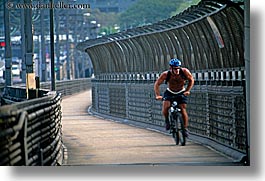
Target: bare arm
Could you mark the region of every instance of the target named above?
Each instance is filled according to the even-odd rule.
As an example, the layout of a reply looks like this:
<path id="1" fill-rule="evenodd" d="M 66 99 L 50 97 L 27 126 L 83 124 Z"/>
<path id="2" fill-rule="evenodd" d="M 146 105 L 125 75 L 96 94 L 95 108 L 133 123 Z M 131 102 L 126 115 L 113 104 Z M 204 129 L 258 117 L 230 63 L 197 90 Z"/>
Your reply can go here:
<path id="1" fill-rule="evenodd" d="M 164 71 L 156 81 L 154 85 L 154 89 L 155 95 L 157 100 L 161 100 L 162 98 L 162 96 L 160 94 L 160 86 L 166 79 L 167 75 L 167 71 L 165 71 L 165 73 Z"/>
<path id="2" fill-rule="evenodd" d="M 194 79 L 191 73 L 188 69 L 184 68 L 186 69 L 183 71 L 185 75 L 186 76 L 188 81 L 188 85 L 184 93 L 185 97 L 186 96 L 190 94 L 190 90 L 191 90 L 194 84 Z"/>

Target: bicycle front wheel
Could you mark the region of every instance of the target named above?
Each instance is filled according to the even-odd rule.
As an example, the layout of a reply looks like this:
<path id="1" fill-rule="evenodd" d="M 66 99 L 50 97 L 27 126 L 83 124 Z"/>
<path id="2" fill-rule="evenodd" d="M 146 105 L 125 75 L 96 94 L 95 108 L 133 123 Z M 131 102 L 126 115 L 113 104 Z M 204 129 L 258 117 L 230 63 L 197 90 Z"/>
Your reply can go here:
<path id="1" fill-rule="evenodd" d="M 179 143 L 180 139 L 179 134 L 174 127 L 172 131 L 172 136 L 177 146 Z"/>
<path id="2" fill-rule="evenodd" d="M 177 125 L 176 127 L 177 123 L 176 125 L 177 122 L 172 114 L 171 116 L 170 114 L 171 133 L 174 140 L 177 146 L 179 143 L 179 139 L 180 141 L 179 136 L 179 135 L 177 131 Z"/>

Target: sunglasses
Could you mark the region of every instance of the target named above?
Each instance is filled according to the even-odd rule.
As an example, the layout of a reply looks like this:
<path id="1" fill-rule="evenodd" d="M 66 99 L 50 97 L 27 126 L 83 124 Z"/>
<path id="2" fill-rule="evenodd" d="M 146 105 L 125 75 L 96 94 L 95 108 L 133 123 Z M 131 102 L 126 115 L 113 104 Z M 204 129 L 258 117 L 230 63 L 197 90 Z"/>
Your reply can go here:
<path id="1" fill-rule="evenodd" d="M 171 68 L 175 70 L 180 69 L 180 67 L 173 67 Z"/>

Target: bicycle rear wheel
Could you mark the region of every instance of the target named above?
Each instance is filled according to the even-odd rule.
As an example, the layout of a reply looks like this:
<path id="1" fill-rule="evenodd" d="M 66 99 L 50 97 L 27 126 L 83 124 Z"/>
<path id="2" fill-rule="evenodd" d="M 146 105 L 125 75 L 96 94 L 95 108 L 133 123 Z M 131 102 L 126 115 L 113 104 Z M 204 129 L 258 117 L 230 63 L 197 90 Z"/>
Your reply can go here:
<path id="1" fill-rule="evenodd" d="M 181 146 L 185 146 L 186 144 L 186 138 L 184 126 L 184 123 L 181 115 L 179 115 L 177 119 L 177 134 L 178 136 L 176 137 L 179 137 L 179 141 L 181 145 Z"/>

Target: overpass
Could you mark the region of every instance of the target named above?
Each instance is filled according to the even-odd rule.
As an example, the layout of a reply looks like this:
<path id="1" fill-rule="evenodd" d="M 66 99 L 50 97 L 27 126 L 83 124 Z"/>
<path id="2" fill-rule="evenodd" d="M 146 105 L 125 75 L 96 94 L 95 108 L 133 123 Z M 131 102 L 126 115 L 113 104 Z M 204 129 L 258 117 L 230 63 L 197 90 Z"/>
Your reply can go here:
<path id="1" fill-rule="evenodd" d="M 92 61 L 95 72 L 95 78 L 91 81 L 92 97 L 92 103 L 91 112 L 102 117 L 128 123 L 143 127 L 147 126 L 152 129 L 159 130 L 163 129 L 163 119 L 161 113 L 161 103 L 154 100 L 153 83 L 162 71 L 166 70 L 169 59 L 175 57 L 182 59 L 184 66 L 190 69 L 195 79 L 195 85 L 189 100 L 189 107 L 191 139 L 213 148 L 231 157 L 238 162 L 249 164 L 249 137 L 248 133 L 249 125 L 247 117 L 248 88 L 248 68 L 245 62 L 244 51 L 244 5 L 224 0 L 209 1 L 203 0 L 198 4 L 171 18 L 154 24 L 136 28 L 97 39 L 89 40 L 79 44 L 77 48 L 88 53 Z M 39 150 L 38 136 L 34 139 L 37 145 L 32 144 L 36 150 L 35 155 L 32 159 L 46 157 L 46 162 L 29 162 L 37 164 L 57 164 L 62 151 L 60 131 L 56 131 L 58 136 L 50 140 L 57 146 L 53 147 L 45 145 L 45 155 Z M 20 164 L 28 164 L 28 151 L 22 148 L 23 158 L 26 162 L 13 162 Z M 15 133 L 13 127 L 1 135 L 1 139 L 8 140 L 7 136 Z M 4 124 L 5 129 L 10 123 L 15 124 L 19 117 L 14 117 Z M 5 150 L 8 155 L 12 151 L 4 144 L 1 149 Z M 23 138 L 16 146 L 12 146 L 12 150 L 23 145 Z M 60 121 L 57 121 L 55 129 L 60 130 Z M 11 87 L 9 94 L 18 92 Z M 60 114 L 60 105 L 56 112 Z M 61 120 L 61 116 L 57 116 L 57 120 Z M 48 96 L 46 91 L 42 96 Z M 25 129 L 25 125 L 18 128 Z M 41 113 L 37 107 L 36 112 Z M 47 157 L 51 159 L 48 163 Z M 7 161 L 6 164 L 13 164 Z M 30 102 L 26 105 L 30 107 Z"/>

